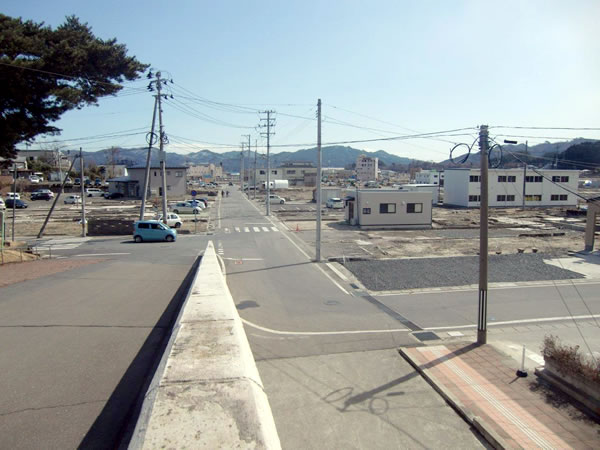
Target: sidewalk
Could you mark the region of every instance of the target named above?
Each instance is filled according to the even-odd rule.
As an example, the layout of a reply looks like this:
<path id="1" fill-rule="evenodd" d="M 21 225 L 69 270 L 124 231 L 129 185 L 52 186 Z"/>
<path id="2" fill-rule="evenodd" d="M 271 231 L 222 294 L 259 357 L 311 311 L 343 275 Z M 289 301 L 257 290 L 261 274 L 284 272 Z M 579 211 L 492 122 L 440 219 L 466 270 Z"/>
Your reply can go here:
<path id="1" fill-rule="evenodd" d="M 600 447 L 600 425 L 562 399 L 559 394 L 537 383 L 536 377 L 531 372 L 527 378 L 516 377 L 517 364 L 509 357 L 504 355 L 490 345 L 479 346 L 474 343 L 454 343 L 445 345 L 405 347 L 400 348 L 400 354 L 419 371 L 446 400 L 496 448 L 567 448 L 588 449 Z"/>

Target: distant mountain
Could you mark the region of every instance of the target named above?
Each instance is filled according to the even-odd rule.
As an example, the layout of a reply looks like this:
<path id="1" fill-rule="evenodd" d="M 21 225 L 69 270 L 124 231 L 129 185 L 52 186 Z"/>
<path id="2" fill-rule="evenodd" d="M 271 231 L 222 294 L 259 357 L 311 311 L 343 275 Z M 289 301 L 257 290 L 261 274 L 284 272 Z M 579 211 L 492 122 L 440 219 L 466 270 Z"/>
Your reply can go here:
<path id="1" fill-rule="evenodd" d="M 528 164 L 534 164 L 540 167 L 552 165 L 560 160 L 563 154 L 573 147 L 585 143 L 594 143 L 599 141 L 581 138 L 577 138 L 572 140 L 552 143 L 548 142 L 543 143 L 526 147 L 525 143 L 513 145 L 509 144 L 501 144 L 503 150 L 502 159 L 502 167 L 506 167 L 521 166 L 525 160 Z M 440 162 L 445 167 L 479 167 L 480 164 L 479 149 L 475 147 L 465 163 L 461 164 L 455 164 L 450 159 Z M 462 153 L 461 155 L 453 155 L 454 162 L 459 162 L 468 154 Z M 492 153 L 492 159 L 496 158 L 498 153 Z M 566 158 L 562 157 L 564 159 L 572 159 Z"/>
<path id="2" fill-rule="evenodd" d="M 329 146 L 322 148 L 322 161 L 323 167 L 345 167 L 355 163 L 358 156 L 363 155 L 378 157 L 383 167 L 406 165 L 420 161 L 390 154 L 382 150 L 371 152 L 344 146 Z M 186 155 L 173 152 L 167 152 L 167 166 L 182 166 L 190 164 L 204 164 L 209 163 L 222 164 L 225 171 L 240 171 L 240 151 L 233 151 L 222 153 L 216 153 L 209 150 L 203 150 Z M 107 164 L 111 158 L 130 166 L 141 166 L 146 164 L 147 148 L 119 148 L 118 153 L 113 155 L 107 149 L 95 152 L 84 152 L 84 157 L 87 165 L 91 161 L 98 165 Z M 293 161 L 313 162 L 316 166 L 317 158 L 317 148 L 311 148 L 290 152 L 270 153 L 271 167 L 275 167 Z M 152 149 L 152 165 L 159 165 L 158 149 Z M 263 158 L 258 157 L 257 167 L 264 167 L 266 163 Z M 254 155 L 252 151 L 250 161 L 254 163 Z"/>

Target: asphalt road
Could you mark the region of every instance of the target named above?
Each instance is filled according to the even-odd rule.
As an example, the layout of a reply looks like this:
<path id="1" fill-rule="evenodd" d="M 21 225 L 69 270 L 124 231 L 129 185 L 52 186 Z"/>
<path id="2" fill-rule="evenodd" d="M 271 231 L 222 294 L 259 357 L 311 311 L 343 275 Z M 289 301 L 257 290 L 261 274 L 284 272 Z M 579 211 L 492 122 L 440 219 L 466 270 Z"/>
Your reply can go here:
<path id="1" fill-rule="evenodd" d="M 199 253 L 206 246 L 207 236 L 180 236 L 175 243 L 153 243 L 135 244 L 127 237 L 82 240 L 78 238 L 45 240 L 54 243 L 54 255 L 74 260 L 97 259 L 102 261 L 70 270 L 0 288 L 0 368 L 0 448 L 24 449 L 39 448 L 107 448 L 115 446 L 127 432 L 127 422 L 135 408 L 139 393 L 144 391 L 144 384 L 162 350 L 164 339 L 182 299 L 182 285 Z"/>

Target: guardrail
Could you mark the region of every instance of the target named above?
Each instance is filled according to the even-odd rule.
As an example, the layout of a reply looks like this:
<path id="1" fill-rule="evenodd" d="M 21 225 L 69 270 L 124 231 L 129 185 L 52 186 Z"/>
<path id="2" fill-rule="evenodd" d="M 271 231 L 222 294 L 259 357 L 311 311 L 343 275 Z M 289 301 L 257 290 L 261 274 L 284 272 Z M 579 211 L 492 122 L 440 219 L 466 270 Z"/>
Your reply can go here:
<path id="1" fill-rule="evenodd" d="M 140 415 L 129 445 L 129 449 L 162 448 L 246 448 L 281 449 L 270 407 L 239 316 L 219 264 L 213 243 L 209 242 L 190 290 L 175 325 L 168 345 L 145 397 Z"/>

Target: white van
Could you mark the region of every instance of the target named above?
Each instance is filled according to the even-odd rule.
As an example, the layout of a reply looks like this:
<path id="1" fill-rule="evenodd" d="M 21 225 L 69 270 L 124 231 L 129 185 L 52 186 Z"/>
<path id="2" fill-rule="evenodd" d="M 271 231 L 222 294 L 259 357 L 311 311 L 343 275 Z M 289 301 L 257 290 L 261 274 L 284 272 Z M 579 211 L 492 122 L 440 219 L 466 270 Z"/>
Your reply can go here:
<path id="1" fill-rule="evenodd" d="M 96 188 L 86 188 L 85 192 L 86 192 L 87 197 L 103 197 L 104 195 L 104 191 L 100 189 Z"/>
<path id="2" fill-rule="evenodd" d="M 67 195 L 65 199 L 64 200 L 64 204 L 76 204 L 81 203 L 81 199 L 79 195 Z"/>

